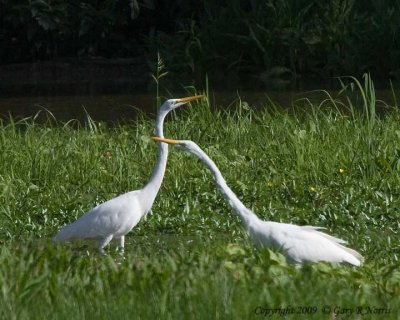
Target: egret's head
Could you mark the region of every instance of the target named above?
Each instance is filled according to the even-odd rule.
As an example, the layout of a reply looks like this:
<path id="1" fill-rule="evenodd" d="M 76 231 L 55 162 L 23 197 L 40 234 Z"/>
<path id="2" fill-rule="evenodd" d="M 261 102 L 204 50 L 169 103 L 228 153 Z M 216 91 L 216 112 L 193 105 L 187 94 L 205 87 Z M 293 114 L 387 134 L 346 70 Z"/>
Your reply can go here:
<path id="1" fill-rule="evenodd" d="M 164 102 L 160 109 L 160 110 L 167 111 L 169 111 L 178 108 L 178 107 L 195 100 L 205 97 L 205 95 L 198 95 L 189 97 L 174 99 L 170 99 Z"/>

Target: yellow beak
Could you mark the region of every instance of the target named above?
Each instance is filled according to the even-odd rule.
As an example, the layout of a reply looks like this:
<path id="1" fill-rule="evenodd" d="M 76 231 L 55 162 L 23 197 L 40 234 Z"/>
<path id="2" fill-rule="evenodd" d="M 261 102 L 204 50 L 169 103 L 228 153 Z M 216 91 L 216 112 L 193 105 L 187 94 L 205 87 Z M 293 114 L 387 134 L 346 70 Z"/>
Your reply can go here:
<path id="1" fill-rule="evenodd" d="M 206 95 L 198 95 L 194 96 L 188 97 L 177 99 L 177 102 L 183 103 L 187 103 L 192 101 L 195 100 L 202 98 L 206 97 L 204 96 Z"/>
<path id="2" fill-rule="evenodd" d="M 171 144 L 177 144 L 180 142 L 177 140 L 165 138 L 155 137 L 151 137 L 152 140 L 166 143 Z"/>

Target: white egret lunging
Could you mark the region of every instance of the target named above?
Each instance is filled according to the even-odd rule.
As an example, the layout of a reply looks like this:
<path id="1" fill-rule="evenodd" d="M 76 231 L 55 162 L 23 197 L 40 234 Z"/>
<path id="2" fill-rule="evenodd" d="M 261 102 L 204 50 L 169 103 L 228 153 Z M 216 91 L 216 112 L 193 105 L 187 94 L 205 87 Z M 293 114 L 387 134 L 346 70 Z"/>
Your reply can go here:
<path id="1" fill-rule="evenodd" d="M 78 239 L 91 239 L 97 241 L 97 246 L 100 252 L 104 253 L 104 247 L 113 239 L 117 240 L 121 250 L 124 250 L 124 239 L 126 234 L 140 221 L 141 217 L 149 212 L 152 206 L 161 185 L 165 172 L 168 155 L 168 145 L 161 143 L 159 147 L 159 152 L 157 162 L 150 178 L 147 183 L 142 189 L 129 192 L 118 196 L 99 205 L 88 211 L 76 221 L 63 227 L 53 239 L 56 242 L 63 242 Z M 168 99 L 160 108 L 156 120 L 156 135 L 163 137 L 163 123 L 167 114 L 172 110 L 191 101 L 205 97 L 202 95 L 195 96 L 177 99 Z"/>
<path id="2" fill-rule="evenodd" d="M 258 246 L 266 246 L 274 248 L 280 251 L 285 255 L 289 262 L 300 264 L 309 262 L 313 263 L 321 261 L 336 263 L 348 263 L 357 266 L 361 265 L 363 258 L 357 251 L 343 246 L 346 242 L 343 240 L 329 235 L 320 231 L 321 227 L 307 226 L 298 226 L 298 225 L 261 220 L 237 198 L 234 192 L 230 189 L 217 166 L 197 144 L 189 140 L 176 140 L 153 137 L 152 139 L 157 141 L 171 144 L 182 148 L 198 157 L 208 168 L 213 174 L 218 187 L 226 199 L 239 216 L 247 231 L 254 243 Z"/>

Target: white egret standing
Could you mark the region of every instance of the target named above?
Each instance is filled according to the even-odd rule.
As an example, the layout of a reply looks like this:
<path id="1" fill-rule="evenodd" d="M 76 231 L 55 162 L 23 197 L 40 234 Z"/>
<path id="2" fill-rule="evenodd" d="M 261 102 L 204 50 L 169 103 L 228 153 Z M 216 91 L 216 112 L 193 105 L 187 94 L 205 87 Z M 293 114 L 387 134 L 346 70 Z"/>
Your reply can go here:
<path id="1" fill-rule="evenodd" d="M 274 248 L 281 251 L 289 261 L 298 264 L 309 262 L 317 262 L 322 261 L 334 263 L 348 263 L 356 266 L 360 266 L 363 260 L 362 256 L 354 250 L 344 246 L 345 241 L 329 235 L 320 231 L 321 227 L 307 226 L 300 226 L 292 224 L 264 221 L 260 219 L 238 199 L 234 192 L 228 186 L 217 166 L 197 144 L 189 140 L 176 140 L 153 137 L 152 139 L 157 141 L 171 144 L 182 148 L 198 157 L 208 168 L 214 176 L 216 183 L 223 195 L 239 216 L 247 231 L 254 243 L 258 246 L 266 246 Z"/>
<path id="2" fill-rule="evenodd" d="M 76 221 L 63 227 L 53 239 L 56 242 L 63 242 L 76 239 L 92 239 L 97 241 L 97 246 L 100 252 L 104 253 L 104 247 L 113 239 L 117 240 L 121 250 L 124 250 L 124 236 L 140 221 L 141 217 L 149 212 L 152 206 L 161 185 L 165 172 L 168 155 L 168 144 L 160 144 L 159 149 L 159 153 L 156 165 L 148 182 L 142 189 L 129 192 L 118 196 L 99 205 L 88 211 Z M 168 99 L 160 108 L 156 120 L 156 134 L 163 137 L 163 123 L 167 114 L 172 110 L 191 101 L 205 97 L 202 95 L 195 96 L 177 99 Z"/>

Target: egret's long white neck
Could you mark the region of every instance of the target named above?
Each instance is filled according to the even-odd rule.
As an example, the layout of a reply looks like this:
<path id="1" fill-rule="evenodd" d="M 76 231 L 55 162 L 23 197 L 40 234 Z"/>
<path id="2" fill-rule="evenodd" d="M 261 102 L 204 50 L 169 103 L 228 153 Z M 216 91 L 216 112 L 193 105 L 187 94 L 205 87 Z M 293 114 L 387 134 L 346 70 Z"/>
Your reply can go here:
<path id="1" fill-rule="evenodd" d="M 206 153 L 199 148 L 196 148 L 196 150 L 190 151 L 194 154 L 207 166 L 214 176 L 217 185 L 220 190 L 225 198 L 236 212 L 242 221 L 245 225 L 247 227 L 251 219 L 257 218 L 256 215 L 241 202 L 236 195 L 227 184 L 220 171 L 212 159 L 210 159 Z"/>
<path id="2" fill-rule="evenodd" d="M 150 210 L 160 188 L 162 183 L 166 168 L 167 161 L 168 157 L 168 144 L 164 143 L 159 143 L 159 151 L 156 165 L 147 183 L 142 190 L 143 195 L 142 200 L 143 198 L 144 203 L 142 204 L 145 209 L 145 213 Z M 156 122 L 156 128 L 155 132 L 158 137 L 164 137 L 163 130 L 164 119 L 170 110 L 165 111 L 161 108 L 157 115 Z"/>

